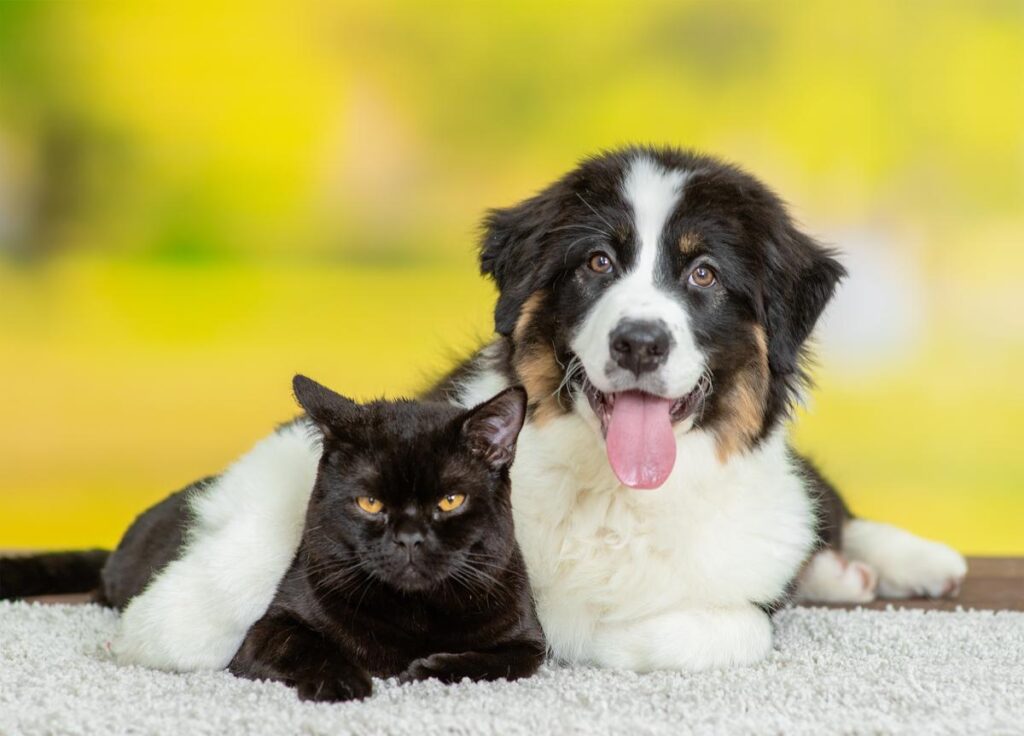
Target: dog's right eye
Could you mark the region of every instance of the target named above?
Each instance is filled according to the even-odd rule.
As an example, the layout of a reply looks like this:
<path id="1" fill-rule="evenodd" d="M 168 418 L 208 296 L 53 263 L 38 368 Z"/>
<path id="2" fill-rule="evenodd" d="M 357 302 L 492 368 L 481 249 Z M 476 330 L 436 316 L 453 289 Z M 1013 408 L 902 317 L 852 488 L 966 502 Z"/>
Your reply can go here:
<path id="1" fill-rule="evenodd" d="M 605 252 L 596 252 L 590 256 L 588 263 L 589 268 L 596 273 L 603 274 L 611 273 L 614 269 L 614 265 L 610 257 Z"/>

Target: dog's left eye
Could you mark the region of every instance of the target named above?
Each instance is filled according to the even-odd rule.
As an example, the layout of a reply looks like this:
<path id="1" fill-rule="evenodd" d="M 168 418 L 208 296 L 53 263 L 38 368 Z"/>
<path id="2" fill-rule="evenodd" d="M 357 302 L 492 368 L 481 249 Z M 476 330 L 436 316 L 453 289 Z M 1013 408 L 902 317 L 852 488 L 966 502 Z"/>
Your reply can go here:
<path id="1" fill-rule="evenodd" d="M 693 285 L 702 288 L 708 288 L 716 283 L 717 277 L 714 271 L 710 267 L 704 266 L 698 266 L 692 270 L 687 281 Z"/>
<path id="2" fill-rule="evenodd" d="M 605 252 L 598 252 L 591 255 L 588 264 L 590 270 L 600 274 L 606 274 L 611 273 L 614 269 L 614 265 L 610 257 Z"/>

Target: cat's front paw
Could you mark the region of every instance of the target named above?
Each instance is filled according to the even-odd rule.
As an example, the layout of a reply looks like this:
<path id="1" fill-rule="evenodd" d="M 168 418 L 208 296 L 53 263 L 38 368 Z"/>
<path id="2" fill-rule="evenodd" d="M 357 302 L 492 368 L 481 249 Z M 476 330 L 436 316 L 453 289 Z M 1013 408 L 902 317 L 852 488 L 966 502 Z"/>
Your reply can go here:
<path id="1" fill-rule="evenodd" d="M 429 679 L 437 679 L 445 683 L 453 683 L 462 680 L 467 674 L 464 667 L 464 655 L 440 653 L 414 660 L 399 677 L 400 682 L 405 683 Z"/>
<path id="2" fill-rule="evenodd" d="M 363 699 L 372 694 L 372 681 L 366 673 L 354 672 L 342 677 L 325 677 L 297 681 L 295 685 L 298 695 L 301 700 L 320 702 L 337 702 Z"/>

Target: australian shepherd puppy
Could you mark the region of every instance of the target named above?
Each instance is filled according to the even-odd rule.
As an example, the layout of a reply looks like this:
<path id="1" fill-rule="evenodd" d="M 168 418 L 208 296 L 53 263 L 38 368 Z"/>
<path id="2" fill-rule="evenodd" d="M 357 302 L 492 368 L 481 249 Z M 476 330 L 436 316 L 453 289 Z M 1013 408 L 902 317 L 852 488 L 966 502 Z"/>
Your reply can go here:
<path id="1" fill-rule="evenodd" d="M 562 660 L 637 670 L 693 670 L 754 662 L 771 651 L 771 612 L 795 595 L 815 600 L 859 602 L 882 597 L 954 595 L 967 567 L 954 550 L 886 525 L 853 518 L 819 472 L 787 444 L 786 421 L 807 380 L 803 362 L 809 336 L 845 271 L 833 254 L 796 228 L 779 199 L 754 177 L 714 159 L 673 149 L 630 148 L 596 156 L 530 199 L 486 218 L 480 264 L 500 289 L 494 317 L 497 336 L 428 394 L 468 407 L 517 382 L 526 387 L 531 408 L 512 473 L 516 534 L 526 559 L 541 621 L 553 654 Z M 115 650 L 123 660 L 172 669 L 222 667 L 230 660 L 247 629 L 267 608 L 297 546 L 319 453 L 304 428 L 293 423 L 267 438 L 219 478 L 205 482 L 192 496 L 193 525 L 177 556 L 127 608 Z"/>

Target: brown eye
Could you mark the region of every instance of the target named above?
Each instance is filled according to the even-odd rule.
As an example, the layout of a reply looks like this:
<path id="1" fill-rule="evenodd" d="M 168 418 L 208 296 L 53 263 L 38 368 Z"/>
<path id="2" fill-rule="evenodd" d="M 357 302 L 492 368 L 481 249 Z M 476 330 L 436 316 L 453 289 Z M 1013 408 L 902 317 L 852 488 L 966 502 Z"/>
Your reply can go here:
<path id="1" fill-rule="evenodd" d="M 373 497 L 362 496 L 356 499 L 357 504 L 364 512 L 371 514 L 379 514 L 383 507 L 382 502 Z"/>
<path id="2" fill-rule="evenodd" d="M 612 272 L 614 268 L 611 258 L 606 254 L 602 252 L 598 252 L 593 254 L 590 258 L 588 264 L 589 268 L 593 271 L 600 274 L 607 274 Z"/>
<path id="3" fill-rule="evenodd" d="M 466 496 L 463 494 L 449 494 L 440 500 L 438 504 L 439 509 L 444 512 L 450 512 L 462 506 L 465 501 Z"/>
<path id="4" fill-rule="evenodd" d="M 706 288 L 711 286 L 716 283 L 717 278 L 715 272 L 710 268 L 706 266 L 699 266 L 690 273 L 688 281 L 695 286 L 702 288 Z"/>

